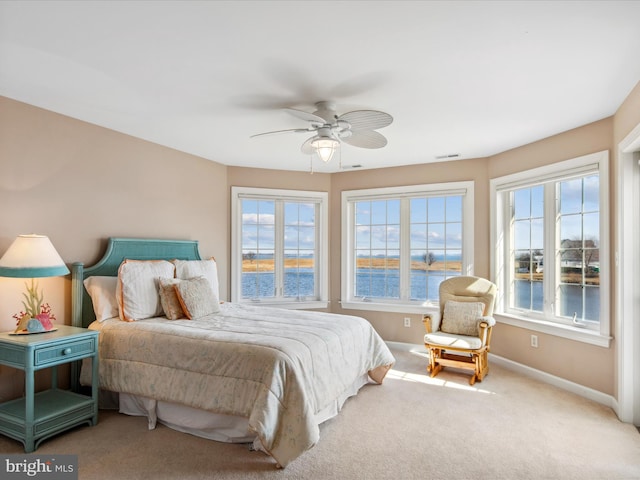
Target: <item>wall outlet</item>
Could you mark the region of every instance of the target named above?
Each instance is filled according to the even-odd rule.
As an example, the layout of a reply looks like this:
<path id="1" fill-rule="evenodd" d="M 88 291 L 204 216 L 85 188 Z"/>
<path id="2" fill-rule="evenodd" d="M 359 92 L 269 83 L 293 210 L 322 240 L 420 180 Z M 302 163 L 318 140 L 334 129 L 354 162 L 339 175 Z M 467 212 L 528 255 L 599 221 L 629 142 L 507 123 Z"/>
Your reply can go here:
<path id="1" fill-rule="evenodd" d="M 531 347 L 537 348 L 538 346 L 538 339 L 537 335 L 531 335 Z"/>
<path id="2" fill-rule="evenodd" d="M 410 327 L 411 325 L 411 321 L 410 317 L 404 317 L 404 327 Z"/>

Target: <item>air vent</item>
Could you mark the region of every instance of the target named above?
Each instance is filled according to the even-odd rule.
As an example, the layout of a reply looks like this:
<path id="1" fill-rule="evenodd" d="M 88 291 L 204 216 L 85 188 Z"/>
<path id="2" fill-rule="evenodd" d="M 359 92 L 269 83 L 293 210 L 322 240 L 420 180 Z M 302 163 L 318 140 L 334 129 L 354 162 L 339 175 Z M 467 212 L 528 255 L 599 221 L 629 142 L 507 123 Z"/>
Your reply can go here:
<path id="1" fill-rule="evenodd" d="M 440 155 L 435 157 L 435 159 L 440 160 L 450 159 L 459 158 L 460 156 L 460 154 L 446 154 L 444 155 Z"/>

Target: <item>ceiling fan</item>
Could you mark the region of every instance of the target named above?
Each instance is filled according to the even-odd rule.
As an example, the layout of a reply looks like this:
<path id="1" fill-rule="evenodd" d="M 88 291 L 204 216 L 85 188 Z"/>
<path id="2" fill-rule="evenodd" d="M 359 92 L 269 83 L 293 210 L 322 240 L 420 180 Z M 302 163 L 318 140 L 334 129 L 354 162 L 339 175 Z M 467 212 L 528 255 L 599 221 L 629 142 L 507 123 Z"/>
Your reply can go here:
<path id="1" fill-rule="evenodd" d="M 306 154 L 316 153 L 325 162 L 329 162 L 342 142 L 356 147 L 373 149 L 382 148 L 387 144 L 387 139 L 376 130 L 390 125 L 393 120 L 392 116 L 384 112 L 373 110 L 357 110 L 337 115 L 335 103 L 326 101 L 316 102 L 316 111 L 312 113 L 292 108 L 285 108 L 284 111 L 310 124 L 305 128 L 299 128 L 266 132 L 252 135 L 251 138 L 260 136 L 284 133 L 298 133 L 311 132 L 316 133 L 302 144 L 301 151 Z"/>

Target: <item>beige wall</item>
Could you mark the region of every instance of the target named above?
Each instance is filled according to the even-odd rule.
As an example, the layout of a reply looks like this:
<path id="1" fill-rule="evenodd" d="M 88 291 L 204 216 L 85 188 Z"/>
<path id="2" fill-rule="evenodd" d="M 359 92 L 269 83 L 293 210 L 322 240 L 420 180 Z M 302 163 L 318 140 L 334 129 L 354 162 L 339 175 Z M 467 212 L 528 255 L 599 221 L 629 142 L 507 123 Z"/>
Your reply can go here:
<path id="1" fill-rule="evenodd" d="M 229 197 L 231 185 L 323 191 L 330 193 L 330 309 L 335 312 L 360 315 L 368 319 L 386 340 L 420 344 L 423 334 L 419 315 L 343 310 L 339 306 L 340 292 L 341 194 L 344 190 L 466 180 L 475 180 L 475 274 L 489 277 L 489 180 L 495 177 L 602 150 L 612 151 L 619 140 L 640 122 L 640 83 L 614 116 L 489 158 L 370 170 L 344 172 L 331 175 L 229 167 L 5 98 L 0 97 L 0 251 L 4 252 L 17 234 L 34 232 L 49 235 L 60 254 L 68 262 L 81 261 L 90 266 L 103 254 L 108 236 L 198 239 L 202 256 L 215 256 L 220 268 L 222 298 L 228 298 L 230 237 Z M 610 350 L 538 333 L 540 346 L 535 352 L 528 348 L 530 331 L 499 323 L 495 332 L 493 352 L 507 358 L 609 394 L 615 391 L 615 342 Z M 0 331 L 7 331 L 14 325 L 11 315 L 21 308 L 20 297 L 23 286 L 18 279 L 0 279 Z M 43 279 L 46 297 L 63 323 L 70 323 L 70 279 Z M 0 368 L 0 401 L 10 391 L 20 391 L 21 379 L 13 372 Z M 412 317 L 412 327 L 403 327 L 404 316 Z M 612 154 L 612 184 L 615 180 L 615 160 Z"/>
<path id="2" fill-rule="evenodd" d="M 17 234 L 34 232 L 48 235 L 65 262 L 80 261 L 90 265 L 103 254 L 108 236 L 198 239 L 202 255 L 220 257 L 223 261 L 220 267 L 226 276 L 228 198 L 225 166 L 116 132 L 8 99 L 0 96 L 0 203 L 2 210 L 0 221 L 0 251 L 5 251 Z M 226 286 L 222 286 L 222 296 L 226 298 Z"/>
<path id="3" fill-rule="evenodd" d="M 240 167 L 228 167 L 228 180 L 229 194 L 232 186 L 268 188 L 329 192 L 332 179 L 330 174 L 286 171 L 269 169 L 246 168 Z"/>
<path id="4" fill-rule="evenodd" d="M 489 169 L 488 173 L 489 179 L 554 163 L 592 153 L 612 149 L 613 117 L 609 118 L 552 136 L 490 157 L 488 165 Z"/>
<path id="5" fill-rule="evenodd" d="M 640 81 L 630 93 L 618 110 L 614 117 L 614 143 L 617 147 L 618 143 L 624 139 L 626 135 L 630 133 L 636 126 L 640 124 Z"/>

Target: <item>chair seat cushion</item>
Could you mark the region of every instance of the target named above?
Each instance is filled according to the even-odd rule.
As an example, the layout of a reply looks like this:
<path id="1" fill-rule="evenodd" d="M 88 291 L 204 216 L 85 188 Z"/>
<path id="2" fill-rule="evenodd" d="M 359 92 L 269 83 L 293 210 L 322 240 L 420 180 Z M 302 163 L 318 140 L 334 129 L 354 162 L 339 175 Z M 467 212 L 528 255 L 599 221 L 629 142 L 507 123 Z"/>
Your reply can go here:
<path id="1" fill-rule="evenodd" d="M 481 339 L 477 337 L 454 334 L 438 331 L 440 332 L 429 333 L 425 335 L 424 340 L 425 344 L 432 344 L 445 347 L 451 347 L 474 350 L 482 348 L 482 343 Z"/>

